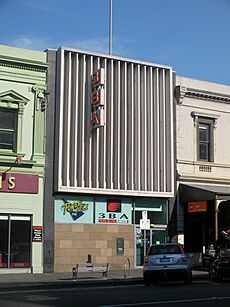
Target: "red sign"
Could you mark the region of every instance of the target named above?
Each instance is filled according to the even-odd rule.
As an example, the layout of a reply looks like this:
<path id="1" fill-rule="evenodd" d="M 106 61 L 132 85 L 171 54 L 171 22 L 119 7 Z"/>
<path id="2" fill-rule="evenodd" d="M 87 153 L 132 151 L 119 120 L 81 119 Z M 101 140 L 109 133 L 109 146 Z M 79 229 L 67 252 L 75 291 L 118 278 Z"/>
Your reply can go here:
<path id="1" fill-rule="evenodd" d="M 119 200 L 110 200 L 108 201 L 107 202 L 107 212 L 120 212 L 121 214 L 121 201 Z"/>
<path id="2" fill-rule="evenodd" d="M 207 202 L 205 201 L 198 201 L 194 202 L 189 202 L 188 205 L 188 211 L 189 213 L 196 212 L 203 212 L 207 211 Z"/>
<path id="3" fill-rule="evenodd" d="M 32 241 L 35 242 L 42 242 L 42 226 L 33 226 L 32 231 L 33 229 L 32 236 Z"/>
<path id="4" fill-rule="evenodd" d="M 9 173 L 0 173 L 0 192 L 19 193 L 26 193 L 37 194 L 38 192 L 38 175 L 25 174 Z"/>

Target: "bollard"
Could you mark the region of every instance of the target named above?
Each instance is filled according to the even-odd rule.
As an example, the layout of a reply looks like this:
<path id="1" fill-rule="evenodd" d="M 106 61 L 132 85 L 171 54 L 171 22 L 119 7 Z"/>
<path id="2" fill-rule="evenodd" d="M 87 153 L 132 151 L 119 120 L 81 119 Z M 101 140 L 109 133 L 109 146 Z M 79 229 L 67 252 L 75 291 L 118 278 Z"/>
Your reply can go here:
<path id="1" fill-rule="evenodd" d="M 72 270 L 73 280 L 77 279 L 77 271 L 76 267 L 73 267 Z"/>

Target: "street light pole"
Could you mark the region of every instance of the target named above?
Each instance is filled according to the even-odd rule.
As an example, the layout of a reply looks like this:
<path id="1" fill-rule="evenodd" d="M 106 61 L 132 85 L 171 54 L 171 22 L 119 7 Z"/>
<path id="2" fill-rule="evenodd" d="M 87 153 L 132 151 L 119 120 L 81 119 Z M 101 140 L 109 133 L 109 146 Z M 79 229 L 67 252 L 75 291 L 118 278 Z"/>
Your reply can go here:
<path id="1" fill-rule="evenodd" d="M 112 55 L 112 0 L 110 0 L 110 19 L 109 24 L 110 22 L 109 29 L 109 55 Z"/>

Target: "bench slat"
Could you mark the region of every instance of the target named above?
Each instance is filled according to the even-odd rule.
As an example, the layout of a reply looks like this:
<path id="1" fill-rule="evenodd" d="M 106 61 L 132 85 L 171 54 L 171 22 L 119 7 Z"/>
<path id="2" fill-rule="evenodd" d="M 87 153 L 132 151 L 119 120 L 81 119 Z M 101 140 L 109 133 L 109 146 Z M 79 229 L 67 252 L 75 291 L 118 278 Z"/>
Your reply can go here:
<path id="1" fill-rule="evenodd" d="M 110 263 L 80 263 L 75 265 L 77 266 L 75 267 L 73 267 L 73 279 L 78 279 L 78 277 L 79 273 L 84 272 L 95 272 L 102 273 L 102 277 L 107 277 L 108 270 L 109 264 Z"/>

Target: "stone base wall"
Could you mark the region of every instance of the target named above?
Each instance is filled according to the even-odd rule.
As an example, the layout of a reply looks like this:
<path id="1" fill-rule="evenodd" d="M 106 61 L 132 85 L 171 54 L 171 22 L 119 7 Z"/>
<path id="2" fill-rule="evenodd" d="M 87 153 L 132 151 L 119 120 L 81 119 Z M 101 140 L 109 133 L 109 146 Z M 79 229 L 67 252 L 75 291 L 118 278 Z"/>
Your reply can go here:
<path id="1" fill-rule="evenodd" d="M 109 269 L 124 269 L 124 263 L 127 258 L 129 258 L 132 269 L 134 266 L 134 225 L 113 225 L 105 224 L 107 225 L 95 224 L 55 224 L 55 239 L 54 268 L 55 272 L 72 272 L 72 267 L 78 263 L 86 263 L 90 254 L 92 258 L 92 262 L 99 263 L 109 262 Z M 116 255 L 116 242 L 117 238 L 124 238 L 124 255 Z"/>

